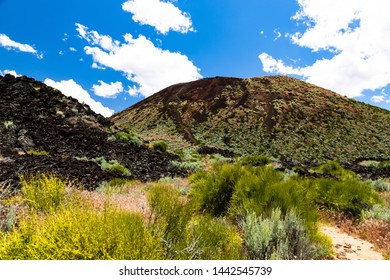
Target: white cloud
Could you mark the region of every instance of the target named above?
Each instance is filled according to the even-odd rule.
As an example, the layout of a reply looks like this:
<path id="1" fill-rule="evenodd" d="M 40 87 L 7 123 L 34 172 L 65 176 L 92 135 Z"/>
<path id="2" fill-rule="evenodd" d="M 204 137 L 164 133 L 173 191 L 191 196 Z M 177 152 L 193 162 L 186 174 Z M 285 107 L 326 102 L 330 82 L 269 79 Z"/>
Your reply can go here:
<path id="1" fill-rule="evenodd" d="M 84 48 L 86 54 L 92 55 L 94 68 L 107 67 L 123 72 L 129 80 L 139 85 L 130 91 L 133 96 L 139 93 L 145 96 L 149 96 L 166 87 L 176 83 L 192 81 L 201 78 L 198 68 L 186 56 L 179 53 L 163 50 L 155 46 L 152 42 L 141 35 L 137 38 L 133 38 L 131 34 L 124 35 L 124 42 L 113 40 L 110 36 L 98 34 L 96 31 L 88 31 L 87 27 L 77 24 L 77 29 L 81 37 L 88 41 L 91 45 Z"/>
<path id="2" fill-rule="evenodd" d="M 84 39 L 88 42 L 93 45 L 97 45 L 101 48 L 107 51 L 114 51 L 118 49 L 120 45 L 120 42 L 115 40 L 114 42 L 110 36 L 102 35 L 101 35 L 95 31 L 88 31 L 87 27 L 78 23 L 76 23 L 77 28 L 76 29 L 79 33 L 80 37 Z"/>
<path id="3" fill-rule="evenodd" d="M 73 48 L 75 47 L 71 47 L 68 49 L 72 52 L 77 52 L 77 49 Z"/>
<path id="4" fill-rule="evenodd" d="M 169 1 L 153 0 L 129 0 L 122 4 L 123 10 L 132 13 L 133 15 L 132 19 L 137 22 L 143 25 L 149 25 L 155 27 L 157 31 L 163 34 L 167 33 L 171 30 L 183 33 L 187 33 L 190 31 L 194 31 L 190 17 L 187 13 L 183 12 L 175 6 Z"/>
<path id="5" fill-rule="evenodd" d="M 300 69 L 296 69 L 290 66 L 285 66 L 282 60 L 277 60 L 275 59 L 271 56 L 266 53 L 263 53 L 259 55 L 259 57 L 263 65 L 263 69 L 265 72 L 283 74 L 283 75 L 292 74 L 301 75 L 301 71 Z"/>
<path id="6" fill-rule="evenodd" d="M 378 95 L 375 95 L 371 97 L 371 101 L 375 103 L 377 103 L 384 102 L 385 100 L 385 96 L 381 95 L 377 96 Z"/>
<path id="7" fill-rule="evenodd" d="M 312 64 L 304 67 L 287 66 L 282 60 L 278 60 L 265 53 L 259 56 L 265 72 L 300 75 L 309 82 L 328 88 L 347 96 L 352 97 L 361 96 L 364 90 L 376 90 L 384 87 L 390 83 L 390 73 L 388 65 L 390 65 L 390 37 L 386 35 L 390 29 L 390 18 L 387 13 L 389 6 L 386 1 L 378 0 L 358 0 L 350 1 L 328 0 L 297 0 L 301 8 L 292 19 L 305 24 L 306 28 L 303 33 L 288 34 L 292 43 L 301 47 L 308 48 L 314 52 L 327 51 L 332 57 L 319 59 Z"/>
<path id="8" fill-rule="evenodd" d="M 121 82 L 112 82 L 109 84 L 106 83 L 100 80 L 99 81 L 100 85 L 93 85 L 92 89 L 96 95 L 107 98 L 115 98 L 117 94 L 123 92 L 124 90 L 123 86 Z"/>
<path id="9" fill-rule="evenodd" d="M 95 69 L 104 70 L 107 68 L 105 67 L 104 67 L 100 65 L 99 65 L 95 62 L 94 61 L 91 67 Z"/>
<path id="10" fill-rule="evenodd" d="M 0 75 L 5 76 L 7 74 L 13 75 L 15 77 L 19 77 L 22 75 L 16 74 L 18 73 L 14 70 L 7 70 L 7 69 L 3 71 L 0 70 Z"/>
<path id="11" fill-rule="evenodd" d="M 17 43 L 19 42 L 14 41 L 4 34 L 0 34 L 0 46 L 1 46 L 9 50 L 15 50 L 34 54 L 37 58 L 41 59 L 43 58 L 43 54 L 42 53 L 38 53 L 38 51 L 31 46 L 27 44 Z"/>
<path id="12" fill-rule="evenodd" d="M 280 38 L 282 37 L 282 33 L 279 31 L 277 30 L 279 29 L 275 29 L 274 32 L 275 36 L 274 41 L 276 41 Z"/>
<path id="13" fill-rule="evenodd" d="M 76 99 L 80 102 L 84 102 L 85 104 L 89 105 L 92 110 L 104 116 L 104 117 L 108 117 L 112 115 L 114 111 L 108 108 L 103 106 L 100 102 L 98 102 L 91 98 L 88 92 L 85 90 L 72 79 L 68 80 L 64 80 L 59 82 L 56 82 L 50 79 L 45 79 L 44 83 L 48 85 L 61 91 L 64 95 L 72 97 Z"/>

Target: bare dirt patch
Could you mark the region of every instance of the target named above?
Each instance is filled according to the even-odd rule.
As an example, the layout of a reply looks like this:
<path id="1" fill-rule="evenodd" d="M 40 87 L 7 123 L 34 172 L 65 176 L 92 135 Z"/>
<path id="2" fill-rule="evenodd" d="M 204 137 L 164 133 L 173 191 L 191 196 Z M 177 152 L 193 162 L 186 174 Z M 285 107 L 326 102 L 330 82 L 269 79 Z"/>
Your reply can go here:
<path id="1" fill-rule="evenodd" d="M 361 221 L 355 218 L 331 211 L 322 211 L 322 219 L 335 228 L 341 232 L 346 234 L 356 239 L 360 239 L 371 243 L 375 251 L 380 252 L 384 258 L 388 259 L 390 255 L 390 221 L 376 220 L 372 219 Z"/>
<path id="2" fill-rule="evenodd" d="M 343 232 L 336 227 L 330 226 L 323 226 L 320 230 L 322 233 L 328 236 L 332 239 L 332 242 L 335 253 L 334 258 L 338 260 L 384 260 L 383 256 L 380 252 L 376 251 L 373 244 L 367 241 L 354 237 Z"/>

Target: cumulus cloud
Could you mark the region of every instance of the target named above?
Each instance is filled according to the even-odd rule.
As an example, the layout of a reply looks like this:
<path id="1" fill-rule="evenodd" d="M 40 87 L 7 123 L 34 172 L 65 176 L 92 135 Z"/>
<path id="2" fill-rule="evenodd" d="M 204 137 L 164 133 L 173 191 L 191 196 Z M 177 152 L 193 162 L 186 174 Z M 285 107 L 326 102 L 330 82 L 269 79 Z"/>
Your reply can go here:
<path id="1" fill-rule="evenodd" d="M 172 52 L 158 48 L 149 40 L 141 35 L 137 38 L 133 38 L 131 34 L 124 35 L 124 42 L 120 42 L 107 35 L 101 35 L 95 31 L 89 31 L 87 27 L 77 23 L 77 29 L 81 38 L 84 38 L 90 45 L 84 48 L 86 54 L 91 55 L 93 60 L 92 67 L 96 68 L 107 67 L 122 72 L 126 75 L 127 79 L 137 84 L 137 86 L 131 88 L 129 92 L 132 96 L 139 93 L 144 96 L 149 96 L 158 91 L 166 87 L 176 83 L 192 81 L 201 78 L 199 70 L 186 56 L 176 52 Z"/>
<path id="2" fill-rule="evenodd" d="M 187 13 L 183 12 L 175 6 L 169 1 L 153 0 L 129 0 L 122 4 L 123 10 L 132 13 L 133 15 L 132 19 L 136 22 L 145 25 L 149 25 L 154 27 L 158 31 L 163 34 L 167 34 L 170 30 L 182 33 L 187 33 L 190 31 L 194 31 L 190 17 Z"/>
<path id="3" fill-rule="evenodd" d="M 72 97 L 78 100 L 79 102 L 87 104 L 94 111 L 106 117 L 113 115 L 114 111 L 104 106 L 100 103 L 91 98 L 88 92 L 84 89 L 72 79 L 68 80 L 64 80 L 59 82 L 49 79 L 45 79 L 44 83 L 47 85 L 57 89 L 61 91 L 64 95 Z"/>
<path id="4" fill-rule="evenodd" d="M 262 53 L 259 58 L 263 64 L 264 71 L 272 73 L 299 75 L 309 82 L 328 88 L 347 96 L 352 97 L 362 96 L 363 90 L 376 90 L 387 86 L 390 82 L 390 73 L 388 65 L 390 64 L 390 37 L 386 35 L 390 29 L 390 18 L 387 12 L 388 5 L 386 1 L 378 0 L 358 0 L 354 1 L 322 0 L 313 1 L 309 0 L 297 0 L 301 8 L 292 19 L 304 24 L 306 30 L 302 33 L 288 34 L 292 43 L 301 47 L 310 49 L 314 52 L 327 51 L 331 58 L 322 58 L 309 65 L 303 67 L 289 66 L 281 60 L 277 59 L 266 53 Z"/>
<path id="5" fill-rule="evenodd" d="M 41 59 L 43 58 L 43 54 L 38 52 L 35 48 L 27 44 L 25 44 L 19 43 L 11 39 L 6 35 L 4 34 L 0 34 L 0 46 L 1 46 L 9 50 L 13 50 L 30 53 L 34 54 L 37 58 Z"/>
<path id="6" fill-rule="evenodd" d="M 384 102 L 385 100 L 385 96 L 381 95 L 375 95 L 371 97 L 371 101 L 375 103 L 377 103 Z"/>
<path id="7" fill-rule="evenodd" d="M 281 60 L 277 60 L 275 59 L 271 56 L 266 53 L 263 53 L 259 55 L 259 57 L 262 62 L 264 71 L 270 73 L 276 73 L 285 75 L 292 74 L 301 75 L 301 71 L 299 68 L 297 69 L 290 66 L 285 66 L 284 62 Z"/>
<path id="8" fill-rule="evenodd" d="M 97 45 L 104 50 L 109 51 L 113 51 L 117 50 L 120 46 L 120 42 L 116 40 L 113 40 L 110 36 L 102 35 L 95 31 L 89 31 L 87 27 L 78 23 L 76 23 L 76 31 L 78 31 L 79 35 L 79 37 L 84 39 L 89 43 L 92 45 Z"/>
<path id="9" fill-rule="evenodd" d="M 22 75 L 16 74 L 18 73 L 14 70 L 7 70 L 7 69 L 3 71 L 0 70 L 0 75 L 3 76 L 7 74 L 13 75 L 15 77 L 19 77 Z"/>
<path id="10" fill-rule="evenodd" d="M 100 85 L 93 85 L 92 89 L 95 94 L 102 97 L 109 98 L 115 98 L 117 94 L 118 94 L 124 91 L 124 90 L 123 86 L 121 82 L 112 82 L 109 84 L 106 83 L 100 80 L 99 81 Z"/>

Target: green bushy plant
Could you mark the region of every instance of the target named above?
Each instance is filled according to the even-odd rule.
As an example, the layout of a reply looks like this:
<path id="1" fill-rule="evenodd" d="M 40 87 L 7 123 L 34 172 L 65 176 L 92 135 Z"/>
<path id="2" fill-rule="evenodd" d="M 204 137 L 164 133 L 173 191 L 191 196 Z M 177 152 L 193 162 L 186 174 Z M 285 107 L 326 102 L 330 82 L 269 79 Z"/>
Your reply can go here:
<path id="1" fill-rule="evenodd" d="M 317 172 L 321 174 L 330 176 L 338 180 L 346 180 L 350 179 L 357 178 L 356 174 L 352 171 L 343 168 L 338 162 L 334 161 L 328 161 L 327 163 L 323 164 L 319 167 L 313 168 L 314 172 Z"/>
<path id="2" fill-rule="evenodd" d="M 181 251 L 181 253 L 184 259 L 218 260 L 229 259 L 244 259 L 243 242 L 240 234 L 237 229 L 224 218 L 216 218 L 206 215 L 199 215 L 193 217 L 187 228 L 186 235 L 186 245 L 185 249 Z"/>
<path id="3" fill-rule="evenodd" d="M 124 193 L 124 189 L 122 187 L 126 185 L 128 185 L 134 182 L 136 182 L 135 181 L 122 178 L 115 178 L 111 180 L 107 182 L 107 181 L 100 182 L 98 187 L 94 190 L 98 193 L 102 193 L 110 195 L 115 194 L 120 194 Z"/>
<path id="4" fill-rule="evenodd" d="M 40 151 L 31 150 L 27 151 L 28 156 L 29 155 L 36 156 L 49 156 L 50 154 L 46 151 Z"/>
<path id="5" fill-rule="evenodd" d="M 29 208 L 39 212 L 40 211 L 47 213 L 51 213 L 57 210 L 61 205 L 64 199 L 66 190 L 66 183 L 55 175 L 53 174 L 42 174 L 38 173 L 34 175 L 21 176 L 20 181 L 21 181 L 22 189 L 21 190 Z"/>
<path id="6" fill-rule="evenodd" d="M 347 179 L 343 181 L 338 181 L 326 178 L 317 179 L 312 182 L 311 192 L 317 205 L 322 207 L 339 211 L 355 216 L 360 216 L 362 210 L 367 210 L 376 204 L 382 204 L 383 202 L 378 193 L 375 192 L 372 186 L 368 183 L 360 182 L 356 179 Z"/>
<path id="7" fill-rule="evenodd" d="M 29 207 L 18 219 L 17 226 L 10 232 L 3 234 L 0 239 L 0 259 L 13 259 L 44 260 L 48 259 L 63 260 L 93 260 L 126 259 L 130 260 L 159 259 L 163 258 L 161 242 L 161 238 L 145 226 L 144 219 L 140 214 L 127 212 L 117 208 L 108 202 L 104 203 L 104 209 L 96 209 L 92 201 L 83 192 L 76 190 L 69 190 L 63 197 L 63 191 L 67 183 L 51 175 L 39 175 L 27 177 L 22 177 L 22 198 Z"/>
<path id="8" fill-rule="evenodd" d="M 191 218 L 192 212 L 181 195 L 180 190 L 174 186 L 166 184 L 155 184 L 147 193 L 148 202 L 150 209 L 149 224 L 154 232 L 158 235 L 162 237 L 162 242 L 166 259 L 172 259 L 176 258 L 178 253 L 185 245 L 183 243 L 185 235 L 186 227 Z"/>
<path id="9" fill-rule="evenodd" d="M 6 232 L 11 231 L 14 225 L 16 218 L 16 206 L 13 200 L 14 200 L 15 197 L 17 193 L 17 191 L 6 184 L 0 184 L 0 235 L 2 231 L 3 232 Z"/>
<path id="10" fill-rule="evenodd" d="M 378 167 L 381 168 L 386 168 L 390 167 L 390 160 L 385 160 L 387 161 L 383 161 L 379 163 Z"/>
<path id="11" fill-rule="evenodd" d="M 156 150 L 163 152 L 166 152 L 168 149 L 168 144 L 163 141 L 159 141 L 152 143 L 152 147 L 155 151 Z"/>
<path id="12" fill-rule="evenodd" d="M 204 211 L 214 216 L 222 216 L 226 214 L 230 206 L 231 198 L 235 189 L 236 184 L 241 177 L 242 169 L 241 165 L 223 164 L 215 164 L 210 172 L 200 171 L 194 174 L 190 177 L 190 181 L 192 184 L 192 191 L 190 194 L 192 200 L 195 204 L 197 209 L 201 212 Z"/>
<path id="13" fill-rule="evenodd" d="M 364 210 L 362 213 L 362 218 L 365 219 L 375 219 L 379 220 L 390 221 L 390 208 L 379 204 L 374 204 L 376 205 L 373 205 L 372 209 L 368 210 Z"/>
<path id="14" fill-rule="evenodd" d="M 217 153 L 218 154 L 212 154 L 210 157 L 210 162 L 213 164 L 228 163 L 232 163 L 233 161 L 233 159 L 231 158 L 225 157 Z"/>
<path id="15" fill-rule="evenodd" d="M 171 164 L 176 167 L 187 170 L 191 172 L 194 172 L 202 170 L 204 168 L 204 164 L 201 162 L 188 162 L 172 161 Z"/>
<path id="16" fill-rule="evenodd" d="M 258 216 L 268 217 L 276 209 L 280 209 L 284 215 L 293 208 L 300 216 L 308 229 L 313 230 L 318 219 L 318 213 L 310 193 L 308 190 L 310 186 L 308 181 L 297 177 L 291 177 L 285 181 L 283 174 L 273 169 L 272 167 L 265 166 L 254 168 L 247 167 L 244 174 L 237 183 L 230 207 L 230 214 L 236 217 L 245 217 L 247 213 L 254 213 Z"/>
<path id="17" fill-rule="evenodd" d="M 109 140 L 117 140 L 115 139 L 122 141 L 131 143 L 137 146 L 141 146 L 142 144 L 142 142 L 140 138 L 134 134 L 133 133 L 123 132 L 118 132 L 116 133 L 115 133 L 114 137 L 110 137 Z"/>
<path id="18" fill-rule="evenodd" d="M 120 164 L 114 164 L 108 168 L 112 172 L 120 174 L 127 177 L 131 176 L 131 173 L 127 168 Z"/>
<path id="19" fill-rule="evenodd" d="M 9 130 L 15 127 L 14 123 L 11 121 L 5 121 L 3 124 L 4 128 L 7 130 Z"/>
<path id="20" fill-rule="evenodd" d="M 376 191 L 381 192 L 385 192 L 389 190 L 389 186 L 388 185 L 384 180 L 379 179 L 377 180 L 368 180 L 367 183 L 371 184 Z"/>
<path id="21" fill-rule="evenodd" d="M 268 157 L 260 155 L 246 155 L 248 156 L 244 156 L 241 161 L 243 165 L 262 166 L 271 163 L 271 161 Z"/>
<path id="22" fill-rule="evenodd" d="M 186 148 L 176 152 L 180 156 L 181 160 L 182 161 L 172 161 L 172 165 L 182 169 L 185 169 L 191 172 L 191 173 L 199 171 L 204 169 L 205 166 L 202 160 L 203 156 L 205 155 L 202 155 L 197 152 L 195 147 L 190 147 L 192 148 Z"/>
<path id="23" fill-rule="evenodd" d="M 92 160 L 93 161 L 99 164 L 102 170 L 108 170 L 114 173 L 116 173 L 126 177 L 130 177 L 132 175 L 130 170 L 126 168 L 126 167 L 122 165 L 116 160 L 112 160 L 108 161 L 103 157 L 98 157 Z"/>
<path id="24" fill-rule="evenodd" d="M 311 240 L 308 233 L 303 224 L 303 221 L 297 216 L 293 210 L 289 210 L 285 216 L 282 215 L 282 211 L 277 208 L 272 210 L 271 215 L 267 218 L 263 217 L 259 217 L 254 213 L 248 214 L 243 224 L 244 236 L 249 258 L 266 260 L 273 259 L 284 259 L 282 260 L 300 259 L 300 260 L 317 258 L 319 250 L 316 250 L 316 246 Z"/>
<path id="25" fill-rule="evenodd" d="M 158 259 L 162 258 L 159 239 L 150 232 L 145 226 L 141 215 L 124 212 L 108 206 L 100 213 L 88 205 L 63 208 L 55 214 L 43 218 L 34 213 L 21 220 L 18 228 L 1 240 L 0 259 L 57 260 L 95 260 L 124 259 L 129 260 Z"/>

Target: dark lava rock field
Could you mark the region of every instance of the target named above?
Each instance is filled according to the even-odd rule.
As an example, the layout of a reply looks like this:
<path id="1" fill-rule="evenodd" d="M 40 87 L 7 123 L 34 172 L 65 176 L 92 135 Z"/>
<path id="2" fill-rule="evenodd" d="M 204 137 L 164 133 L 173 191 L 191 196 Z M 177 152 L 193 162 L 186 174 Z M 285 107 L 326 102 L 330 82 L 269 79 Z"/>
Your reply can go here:
<path id="1" fill-rule="evenodd" d="M 10 184 L 16 188 L 19 184 L 19 175 L 28 174 L 53 172 L 62 177 L 77 181 L 92 190 L 102 181 L 106 181 L 116 178 L 133 178 L 145 181 L 158 179 L 162 177 L 185 176 L 187 172 L 171 165 L 172 160 L 181 160 L 176 156 L 171 154 L 153 150 L 144 145 L 139 145 L 117 139 L 113 136 L 120 130 L 109 120 L 100 115 L 93 112 L 87 105 L 79 103 L 76 99 L 64 96 L 61 92 L 31 78 L 6 75 L 0 78 L 0 183 Z M 107 162 L 113 160 L 125 167 L 131 172 L 131 176 L 125 176 L 120 172 L 101 168 L 95 158 L 104 158 Z"/>

